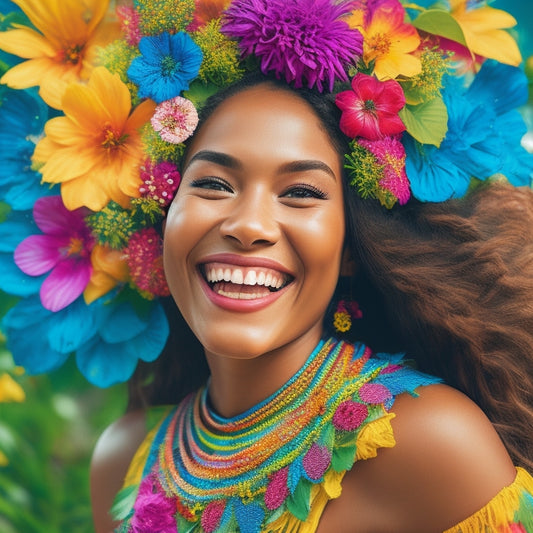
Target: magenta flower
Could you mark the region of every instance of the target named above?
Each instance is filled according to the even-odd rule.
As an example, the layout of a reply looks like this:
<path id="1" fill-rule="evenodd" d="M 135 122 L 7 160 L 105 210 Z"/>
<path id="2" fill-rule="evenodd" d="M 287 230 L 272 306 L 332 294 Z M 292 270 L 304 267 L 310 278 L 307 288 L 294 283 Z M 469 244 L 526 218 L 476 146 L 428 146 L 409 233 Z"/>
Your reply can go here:
<path id="1" fill-rule="evenodd" d="M 225 509 L 225 500 L 216 500 L 209 503 L 204 510 L 201 517 L 201 522 L 202 528 L 205 533 L 212 533 L 218 528 Z"/>
<path id="2" fill-rule="evenodd" d="M 274 510 L 281 506 L 289 495 L 288 482 L 288 473 L 289 469 L 288 467 L 284 467 L 271 475 L 265 494 L 264 499 L 267 509 Z"/>
<path id="3" fill-rule="evenodd" d="M 381 384 L 375 383 L 367 383 L 362 385 L 359 391 L 359 395 L 362 401 L 369 404 L 379 404 L 383 403 L 392 398 L 392 394 L 390 390 L 385 386 Z"/>
<path id="4" fill-rule="evenodd" d="M 197 111 L 193 103 L 189 99 L 178 96 L 168 100 L 164 101 L 157 105 L 155 112 L 151 120 L 152 127 L 157 131 L 162 139 L 170 143 L 178 144 L 184 141 L 193 134 L 198 123 L 198 116 Z"/>
<path id="5" fill-rule="evenodd" d="M 156 201 L 160 206 L 164 207 L 169 206 L 179 185 L 181 180 L 181 176 L 175 164 L 165 161 L 155 164 L 148 160 L 141 168 L 141 174 L 142 184 L 138 190 L 144 198 L 149 198 Z"/>
<path id="6" fill-rule="evenodd" d="M 352 80 L 352 90 L 340 92 L 336 97 L 335 103 L 342 111 L 340 127 L 344 134 L 352 138 L 361 137 L 373 141 L 403 132 L 406 128 L 397 113 L 405 106 L 405 96 L 399 83 L 394 80 L 389 80 L 382 82 L 369 75 L 358 73 Z"/>
<path id="7" fill-rule="evenodd" d="M 49 196 L 36 199 L 33 210 L 33 216 L 38 228 L 44 233 L 40 235 L 32 235 L 23 240 L 17 247 L 14 254 L 15 263 L 25 273 L 31 276 L 39 276 L 51 271 L 42 284 L 40 290 L 40 296 L 43 307 L 54 312 L 58 311 L 68 306 L 82 294 L 89 281 L 92 271 L 90 255 L 94 242 L 89 229 L 85 224 L 84 217 L 86 213 L 85 209 L 67 210 L 60 196 Z"/>
<path id="8" fill-rule="evenodd" d="M 405 162 L 406 156 L 404 147 L 400 140 L 396 137 L 386 137 L 382 139 L 374 141 L 363 139 L 358 140 L 359 144 L 363 146 L 373 154 L 379 164 L 383 166 L 382 176 L 379 180 L 379 186 L 391 192 L 397 198 L 400 205 L 404 205 L 409 199 L 411 195 L 410 190 L 410 184 L 405 169 Z"/>
<path id="9" fill-rule="evenodd" d="M 156 296 L 167 296 L 170 294 L 163 269 L 162 251 L 163 247 L 162 239 L 153 227 L 147 227 L 135 233 L 131 236 L 127 246 L 124 250 L 131 278 L 137 287 L 149 298 Z"/>
<path id="10" fill-rule="evenodd" d="M 368 407 L 364 404 L 359 403 L 352 400 L 346 400 L 338 406 L 334 414 L 332 422 L 335 428 L 344 431 L 353 431 L 359 427 L 364 422 L 368 415 Z"/>
<path id="11" fill-rule="evenodd" d="M 131 533 L 176 533 L 177 529 L 175 516 L 176 510 L 176 505 L 174 500 L 166 496 L 163 490 L 154 476 L 148 476 L 141 482 L 137 499 L 134 506 L 135 513 L 131 520 L 130 527 Z"/>
<path id="12" fill-rule="evenodd" d="M 305 471 L 310 480 L 316 481 L 322 478 L 322 477 L 331 463 L 331 452 L 324 446 L 320 445 L 314 442 L 303 458 L 302 463 Z"/>
<path id="13" fill-rule="evenodd" d="M 342 17 L 350 13 L 352 2 L 328 0 L 293 0 L 289 2 L 282 0 L 234 0 L 226 11 L 222 31 L 230 37 L 238 39 L 243 57 L 253 54 L 259 58 L 263 73 L 274 71 L 279 78 L 282 74 L 288 82 L 294 82 L 296 87 L 302 87 L 306 81 L 308 87 L 316 87 L 322 92 L 324 81 L 331 91 L 336 80 L 347 81 L 346 68 L 356 64 L 362 53 L 362 36 L 358 30 L 350 28 Z"/>
<path id="14" fill-rule="evenodd" d="M 137 10 L 133 6 L 119 5 L 116 9 L 116 13 L 119 20 L 122 32 L 128 45 L 136 47 L 139 43 L 142 35 L 139 28 L 140 16 Z"/>

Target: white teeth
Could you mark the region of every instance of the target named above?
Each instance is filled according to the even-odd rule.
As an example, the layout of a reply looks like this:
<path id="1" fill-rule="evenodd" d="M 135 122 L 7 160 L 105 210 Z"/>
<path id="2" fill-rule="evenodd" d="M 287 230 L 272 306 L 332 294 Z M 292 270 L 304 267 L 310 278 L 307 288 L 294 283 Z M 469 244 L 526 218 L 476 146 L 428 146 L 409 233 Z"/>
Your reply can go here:
<path id="1" fill-rule="evenodd" d="M 251 270 L 246 274 L 246 276 L 244 279 L 244 284 L 247 285 L 254 285 L 256 284 L 257 276 L 255 271 Z"/>
<path id="2" fill-rule="evenodd" d="M 271 286 L 272 282 L 272 275 L 271 273 L 267 273 L 264 284 L 266 286 Z"/>
<path id="3" fill-rule="evenodd" d="M 239 284 L 243 284 L 244 279 L 242 270 L 238 269 L 237 269 L 235 270 L 234 270 L 231 276 L 231 283 Z"/>
<path id="4" fill-rule="evenodd" d="M 260 271 L 258 275 L 257 274 L 256 283 L 259 285 L 264 285 L 266 276 L 264 272 Z"/>
<path id="5" fill-rule="evenodd" d="M 216 272 L 216 276 L 218 276 L 214 279 L 222 279 L 224 275 L 224 272 L 222 268 L 218 268 Z"/>
<path id="6" fill-rule="evenodd" d="M 220 276 L 219 279 L 220 280 L 228 281 L 228 283 L 231 279 L 231 270 L 228 268 L 227 267 L 224 271 L 223 275 Z"/>

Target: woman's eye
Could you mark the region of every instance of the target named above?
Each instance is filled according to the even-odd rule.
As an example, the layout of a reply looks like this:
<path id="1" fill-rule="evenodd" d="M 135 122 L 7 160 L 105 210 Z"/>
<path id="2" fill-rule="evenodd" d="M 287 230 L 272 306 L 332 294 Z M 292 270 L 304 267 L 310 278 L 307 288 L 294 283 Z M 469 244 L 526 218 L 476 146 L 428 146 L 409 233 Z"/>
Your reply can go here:
<path id="1" fill-rule="evenodd" d="M 299 186 L 294 186 L 287 190 L 281 197 L 290 198 L 303 199 L 307 198 L 322 199 L 326 199 L 327 197 L 326 193 L 317 188 L 310 185 L 297 185 Z"/>
<path id="2" fill-rule="evenodd" d="M 208 178 L 203 178 L 197 179 L 191 182 L 191 186 L 195 188 L 211 190 L 217 191 L 232 192 L 232 189 L 228 183 L 224 180 L 220 178 L 210 177 Z"/>

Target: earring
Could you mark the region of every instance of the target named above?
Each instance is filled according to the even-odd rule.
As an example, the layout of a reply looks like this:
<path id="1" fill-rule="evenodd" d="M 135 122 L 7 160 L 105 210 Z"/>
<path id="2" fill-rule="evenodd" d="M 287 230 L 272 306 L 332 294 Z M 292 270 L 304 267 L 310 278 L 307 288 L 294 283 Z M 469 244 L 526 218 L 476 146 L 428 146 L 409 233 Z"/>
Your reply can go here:
<path id="1" fill-rule="evenodd" d="M 335 313 L 334 312 L 333 324 L 336 331 L 344 333 L 350 330 L 352 323 L 352 319 L 360 319 L 363 315 L 356 301 L 351 301 L 339 300 Z"/>

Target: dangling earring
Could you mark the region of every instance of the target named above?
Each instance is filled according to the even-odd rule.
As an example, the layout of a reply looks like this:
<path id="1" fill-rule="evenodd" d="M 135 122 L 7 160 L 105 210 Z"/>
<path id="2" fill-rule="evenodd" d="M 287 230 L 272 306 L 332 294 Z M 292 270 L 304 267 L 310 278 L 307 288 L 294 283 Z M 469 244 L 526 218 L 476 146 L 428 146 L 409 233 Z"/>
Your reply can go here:
<path id="1" fill-rule="evenodd" d="M 360 319 L 363 315 L 356 301 L 351 301 L 339 300 L 334 316 L 333 323 L 336 331 L 344 333 L 350 330 L 352 323 L 352 319 Z"/>

